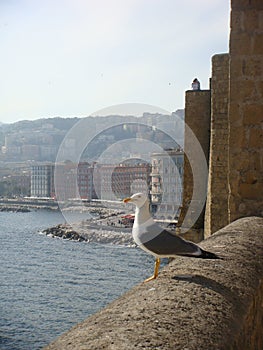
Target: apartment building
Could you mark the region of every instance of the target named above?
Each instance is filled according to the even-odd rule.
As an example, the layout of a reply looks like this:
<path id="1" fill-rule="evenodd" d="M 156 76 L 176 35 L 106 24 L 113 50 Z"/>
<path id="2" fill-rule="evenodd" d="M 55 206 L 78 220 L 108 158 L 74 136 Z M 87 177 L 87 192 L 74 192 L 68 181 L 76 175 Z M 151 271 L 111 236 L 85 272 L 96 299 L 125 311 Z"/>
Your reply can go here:
<path id="1" fill-rule="evenodd" d="M 97 198 L 93 183 L 93 178 L 94 164 L 91 164 L 87 162 L 82 162 L 78 164 L 77 173 L 78 190 L 80 198 L 89 200 Z"/>
<path id="2" fill-rule="evenodd" d="M 89 199 L 95 198 L 93 184 L 93 166 L 86 162 L 82 162 L 77 165 L 71 162 L 64 162 L 66 163 L 56 164 L 56 186 L 54 183 L 54 178 L 55 164 L 39 164 L 31 167 L 31 197 L 54 197 L 57 195 L 59 200 L 64 200 L 76 198 Z"/>
<path id="3" fill-rule="evenodd" d="M 76 164 L 69 161 L 69 162 L 60 163 L 56 165 L 55 172 L 56 170 L 55 179 L 56 180 L 55 187 L 55 192 L 56 198 L 60 201 L 64 201 L 70 199 L 77 198 L 78 196 L 77 173 L 77 166 Z"/>
<path id="4" fill-rule="evenodd" d="M 54 186 L 54 171 L 55 167 L 54 164 L 40 164 L 36 165 L 31 166 L 31 197 L 54 197 L 55 193 Z"/>
<path id="5" fill-rule="evenodd" d="M 170 220 L 176 218 L 181 205 L 183 184 L 182 185 L 183 167 L 183 151 L 179 149 L 168 149 L 163 152 L 153 153 L 151 157 L 152 170 L 150 175 L 151 177 L 151 187 L 150 194 L 153 212 L 154 212 L 158 218 Z"/>
<path id="6" fill-rule="evenodd" d="M 97 197 L 106 200 L 111 200 L 122 199 L 134 193 L 139 192 L 148 192 L 150 185 L 150 177 L 151 165 L 143 162 L 139 162 L 135 164 L 122 163 L 118 165 L 109 164 L 101 165 L 97 165 L 94 171 L 94 184 Z"/>
<path id="7" fill-rule="evenodd" d="M 171 219 L 175 217 L 181 204 L 182 188 L 183 158 L 183 151 L 173 149 L 165 151 L 161 153 L 153 153 L 151 164 L 140 160 L 131 162 L 125 162 L 118 164 L 91 164 L 87 162 L 82 162 L 77 165 L 71 162 L 62 163 L 56 165 L 56 187 L 54 184 L 54 164 L 40 164 L 32 166 L 31 171 L 31 196 L 36 197 L 53 197 L 57 196 L 59 200 L 64 200 L 76 198 L 87 199 L 119 200 L 138 192 L 143 192 L 150 193 L 152 206 L 157 216 L 163 219 Z"/>

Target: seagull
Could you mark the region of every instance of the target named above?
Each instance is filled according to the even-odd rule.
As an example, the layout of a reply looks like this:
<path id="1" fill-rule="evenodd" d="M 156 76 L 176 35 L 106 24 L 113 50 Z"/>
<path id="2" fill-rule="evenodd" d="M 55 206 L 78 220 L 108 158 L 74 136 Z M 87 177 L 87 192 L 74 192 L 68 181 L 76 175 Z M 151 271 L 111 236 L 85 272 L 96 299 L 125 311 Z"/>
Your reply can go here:
<path id="1" fill-rule="evenodd" d="M 220 257 L 213 253 L 204 250 L 192 242 L 185 240 L 179 236 L 174 234 L 158 225 L 153 219 L 149 210 L 149 200 L 147 195 L 143 193 L 137 193 L 129 197 L 124 199 L 123 203 L 132 203 L 136 205 L 135 218 L 132 230 L 133 239 L 138 246 L 145 251 L 155 256 L 154 275 L 144 281 L 147 282 L 157 278 L 160 264 L 160 258 L 172 258 L 178 256 L 201 258 L 208 259 L 220 259 Z"/>

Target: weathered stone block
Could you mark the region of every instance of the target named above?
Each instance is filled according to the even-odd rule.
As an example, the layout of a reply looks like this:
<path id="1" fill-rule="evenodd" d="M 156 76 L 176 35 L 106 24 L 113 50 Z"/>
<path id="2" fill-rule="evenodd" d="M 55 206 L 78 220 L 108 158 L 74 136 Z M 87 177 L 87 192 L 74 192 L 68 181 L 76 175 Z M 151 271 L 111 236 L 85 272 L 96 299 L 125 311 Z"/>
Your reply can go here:
<path id="1" fill-rule="evenodd" d="M 231 13 L 231 22 L 230 24 L 232 31 L 239 32 L 243 31 L 244 29 L 243 11 L 240 11 L 236 10 Z"/>
<path id="2" fill-rule="evenodd" d="M 263 105 L 261 104 L 252 104 L 248 105 L 245 105 L 244 108 L 243 121 L 245 125 L 258 125 L 262 123 L 263 121 Z"/>
<path id="3" fill-rule="evenodd" d="M 238 36 L 233 36 L 233 37 L 230 43 L 230 48 L 231 52 L 235 52 L 235 54 L 240 55 L 245 55 L 251 52 L 252 50 L 251 38 L 249 34 L 245 32 L 241 32 Z"/>
<path id="4" fill-rule="evenodd" d="M 261 99 L 262 101 L 263 97 L 263 80 L 258 82 L 257 81 L 256 87 L 258 95 L 258 99 Z"/>
<path id="5" fill-rule="evenodd" d="M 233 104 L 236 103 L 238 108 L 239 108 L 241 100 L 243 102 L 253 100 L 253 95 L 255 82 L 251 80 L 245 80 L 237 79 L 239 80 L 233 79 L 230 84 L 230 92 L 231 108 L 233 108 Z M 231 73 L 232 75 L 232 71 L 231 69 Z"/>
<path id="6" fill-rule="evenodd" d="M 263 4 L 262 0 L 231 0 L 231 4 L 232 10 L 236 10 L 234 11 L 241 10 L 247 10 L 257 8 L 255 9 L 262 10 L 263 8 Z"/>
<path id="7" fill-rule="evenodd" d="M 254 200 L 262 198 L 263 190 L 263 184 L 257 183 L 253 184 L 241 183 L 239 188 L 239 192 L 240 196 L 244 199 L 250 199 Z"/>
<path id="8" fill-rule="evenodd" d="M 263 11 L 258 11 L 258 16 L 259 20 L 258 18 L 259 24 L 259 30 L 262 31 L 263 31 Z"/>
<path id="9" fill-rule="evenodd" d="M 254 170 L 250 170 L 246 173 L 245 180 L 247 184 L 256 184 L 258 181 L 258 177 L 259 173 Z"/>
<path id="10" fill-rule="evenodd" d="M 234 172 L 233 179 L 233 181 L 237 181 L 237 176 L 240 172 L 241 170 L 245 171 L 245 170 L 249 169 L 250 164 L 251 162 L 248 152 L 242 151 L 241 151 L 239 147 L 238 149 L 232 151 L 230 155 L 229 162 L 229 167 L 231 170 L 231 172 Z"/>
<path id="11" fill-rule="evenodd" d="M 252 77 L 256 78 L 261 76 L 263 68 L 262 65 L 262 59 L 257 57 L 246 57 L 241 60 L 241 65 L 242 75 L 248 77 Z"/>
<path id="12" fill-rule="evenodd" d="M 231 148 L 232 144 L 235 147 L 241 148 L 244 143 L 246 142 L 245 139 L 245 132 L 243 128 L 241 127 L 231 127 L 230 125 L 230 143 L 229 147 Z"/>
<path id="13" fill-rule="evenodd" d="M 258 147 L 257 149 L 252 152 L 250 152 L 249 157 L 249 168 L 257 171 L 262 174 L 263 164 L 263 154 L 262 147 Z"/>
<path id="14" fill-rule="evenodd" d="M 262 148 L 263 146 L 263 129 L 259 128 L 252 128 L 254 129 L 250 129 L 249 136 L 249 147 L 256 148 Z"/>
<path id="15" fill-rule="evenodd" d="M 249 32 L 253 32 L 254 30 L 259 28 L 259 13 L 257 9 L 253 9 L 243 12 L 244 25 L 244 29 Z"/>
<path id="16" fill-rule="evenodd" d="M 260 55 L 262 55 L 263 51 L 263 33 L 256 33 L 258 34 L 254 34 L 254 39 L 253 50 L 253 54 Z"/>
<path id="17" fill-rule="evenodd" d="M 230 106 L 230 111 L 231 119 L 229 119 L 229 127 L 240 126 L 238 127 L 242 126 L 243 120 L 242 114 L 240 112 L 240 105 L 238 103 L 232 102 Z"/>
<path id="18" fill-rule="evenodd" d="M 235 59 L 235 64 L 231 65 L 231 75 L 237 76 L 240 77 L 243 73 L 242 68 L 243 70 L 243 64 L 242 66 L 243 59 L 243 55 L 240 55 L 239 57 Z"/>
<path id="19" fill-rule="evenodd" d="M 252 101 L 254 100 L 254 96 L 255 82 L 252 78 L 252 77 L 248 80 L 243 80 L 239 82 L 238 86 L 235 87 L 235 92 L 239 97 L 239 101 L 242 101 L 243 103 L 247 101 Z"/>

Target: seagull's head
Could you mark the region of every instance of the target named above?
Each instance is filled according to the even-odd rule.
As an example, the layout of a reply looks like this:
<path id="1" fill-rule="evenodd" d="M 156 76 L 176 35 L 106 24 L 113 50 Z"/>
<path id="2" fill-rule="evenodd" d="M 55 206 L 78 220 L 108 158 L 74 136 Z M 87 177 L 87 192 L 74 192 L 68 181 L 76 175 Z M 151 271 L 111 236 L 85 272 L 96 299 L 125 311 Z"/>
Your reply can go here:
<path id="1" fill-rule="evenodd" d="M 124 199 L 123 202 L 126 203 L 132 203 L 136 205 L 136 207 L 140 208 L 147 202 L 148 204 L 148 196 L 144 193 L 137 193 L 129 197 Z"/>

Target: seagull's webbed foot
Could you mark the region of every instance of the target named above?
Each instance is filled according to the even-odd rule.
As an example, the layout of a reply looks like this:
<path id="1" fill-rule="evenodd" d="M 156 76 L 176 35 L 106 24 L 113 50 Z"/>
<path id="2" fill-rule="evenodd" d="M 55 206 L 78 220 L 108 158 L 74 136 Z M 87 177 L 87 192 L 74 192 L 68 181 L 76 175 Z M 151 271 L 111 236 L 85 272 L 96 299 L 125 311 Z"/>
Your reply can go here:
<path id="1" fill-rule="evenodd" d="M 144 283 L 148 282 L 152 280 L 156 279 L 157 276 L 153 275 L 150 277 L 145 280 L 144 279 Z"/>
<path id="2" fill-rule="evenodd" d="M 145 280 L 144 282 L 148 282 L 157 278 L 160 264 L 160 259 L 158 258 L 156 258 L 155 263 L 154 273 L 153 276 L 150 277 Z"/>

